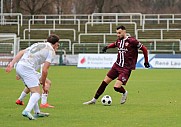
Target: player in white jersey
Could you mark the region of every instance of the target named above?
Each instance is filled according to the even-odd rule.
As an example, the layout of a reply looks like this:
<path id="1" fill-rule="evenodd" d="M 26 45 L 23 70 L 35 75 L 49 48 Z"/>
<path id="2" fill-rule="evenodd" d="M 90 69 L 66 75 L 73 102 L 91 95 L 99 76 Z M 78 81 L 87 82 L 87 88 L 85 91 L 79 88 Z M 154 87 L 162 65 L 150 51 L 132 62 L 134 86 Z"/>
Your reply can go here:
<path id="1" fill-rule="evenodd" d="M 47 100 L 48 98 L 48 96 L 51 85 L 51 81 L 47 78 L 46 77 L 45 86 L 48 91 L 48 92 L 46 92 L 42 90 L 41 101 L 40 107 L 43 108 L 54 108 L 54 106 L 50 105 Z M 16 104 L 19 105 L 24 105 L 24 102 L 23 101 L 26 96 L 30 91 L 26 86 L 23 91 L 21 93 L 19 97 L 16 101 Z M 41 65 L 40 73 L 38 73 L 36 74 L 40 77 L 38 78 L 41 78 L 41 76 L 43 65 Z M 18 80 L 21 78 L 17 75 L 16 74 L 16 79 Z"/>
<path id="2" fill-rule="evenodd" d="M 30 120 L 34 120 L 37 117 L 42 117 L 47 116 L 50 114 L 48 113 L 41 113 L 38 105 L 38 101 L 40 98 L 41 92 L 40 85 L 38 84 L 42 84 L 42 87 L 45 92 L 48 92 L 47 88 L 45 86 L 45 82 L 48 74 L 48 70 L 55 54 L 55 52 L 58 48 L 60 44 L 59 43 L 59 37 L 56 35 L 52 34 L 47 38 L 47 42 L 45 43 L 36 43 L 25 49 L 20 51 L 13 59 L 8 65 L 6 68 L 6 72 L 10 72 L 14 66 L 15 63 L 17 63 L 16 70 L 17 75 L 21 78 L 27 88 L 30 90 L 31 94 L 29 101 L 26 107 L 22 113 L 22 115 L 30 119 Z M 44 63 L 43 70 L 42 68 L 41 83 L 37 74 L 37 72 L 38 68 Z M 34 117 L 31 113 L 32 109 L 34 109 Z"/>

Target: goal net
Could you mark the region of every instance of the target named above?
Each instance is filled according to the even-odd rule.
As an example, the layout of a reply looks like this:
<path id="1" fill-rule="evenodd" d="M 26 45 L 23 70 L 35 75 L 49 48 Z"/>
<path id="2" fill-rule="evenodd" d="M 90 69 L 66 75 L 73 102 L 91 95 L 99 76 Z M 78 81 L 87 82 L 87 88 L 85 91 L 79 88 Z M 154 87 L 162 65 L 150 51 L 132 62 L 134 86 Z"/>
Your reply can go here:
<path id="1" fill-rule="evenodd" d="M 17 53 L 19 50 L 19 43 L 20 39 L 16 37 L 18 36 L 17 35 L 12 33 L 0 33 L 0 67 L 6 67 L 8 64 Z"/>

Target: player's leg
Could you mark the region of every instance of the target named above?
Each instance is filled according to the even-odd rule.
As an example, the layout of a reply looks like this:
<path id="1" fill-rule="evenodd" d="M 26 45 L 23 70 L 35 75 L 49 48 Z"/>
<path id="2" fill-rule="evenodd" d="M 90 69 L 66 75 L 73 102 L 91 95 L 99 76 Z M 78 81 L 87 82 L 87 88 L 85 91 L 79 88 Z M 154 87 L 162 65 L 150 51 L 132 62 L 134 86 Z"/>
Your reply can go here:
<path id="1" fill-rule="evenodd" d="M 117 80 L 115 83 L 114 88 L 114 90 L 120 93 L 122 93 L 122 97 L 120 103 L 123 104 L 125 103 L 127 98 L 128 92 L 126 91 L 122 85 L 123 83 L 121 81 Z"/>
<path id="2" fill-rule="evenodd" d="M 16 104 L 19 105 L 24 105 L 24 102 L 23 101 L 26 96 L 30 91 L 26 86 L 24 89 L 17 100 L 16 99 Z"/>
<path id="3" fill-rule="evenodd" d="M 23 116 L 27 117 L 31 120 L 35 120 L 33 119 L 40 117 L 44 117 L 49 116 L 49 113 L 45 113 L 40 111 L 38 104 L 38 100 L 40 99 L 40 87 L 32 87 L 34 88 L 30 88 L 31 95 L 28 103 L 25 109 L 22 113 Z M 34 109 L 34 116 L 32 116 L 30 112 L 31 112 L 32 109 Z"/>
<path id="4" fill-rule="evenodd" d="M 34 109 L 34 117 L 36 118 L 41 117 L 45 117 L 49 116 L 49 113 L 40 112 L 40 110 L 38 104 L 39 103 L 36 103 L 33 109 Z"/>
<path id="5" fill-rule="evenodd" d="M 54 106 L 50 105 L 47 100 L 48 100 L 48 96 L 51 85 L 51 81 L 47 78 L 45 82 L 45 86 L 48 91 L 48 93 L 47 93 L 42 90 L 41 102 L 40 107 L 43 108 L 54 108 Z"/>
<path id="6" fill-rule="evenodd" d="M 22 115 L 30 119 L 30 120 L 34 120 L 36 118 L 34 118 L 32 114 L 31 116 L 31 112 L 35 105 L 38 104 L 38 100 L 40 99 L 40 87 L 38 86 L 33 87 L 29 88 L 31 93 L 31 95 L 28 103 L 26 107 L 22 113 Z M 37 110 L 39 110 L 38 108 Z"/>
<path id="7" fill-rule="evenodd" d="M 19 65 L 18 66 L 17 64 L 16 71 L 21 77 L 26 86 L 28 87 L 31 93 L 31 94 L 30 98 L 26 107 L 22 113 L 22 115 L 30 119 L 30 120 L 34 120 L 35 118 L 31 113 L 32 110 L 37 103 L 38 105 L 38 100 L 40 99 L 40 95 L 41 91 L 40 86 L 39 76 L 37 76 L 36 72 L 32 69 L 25 66 Z M 40 107 L 36 107 L 38 108 Z M 36 109 L 38 110 L 40 109 Z"/>
<path id="8" fill-rule="evenodd" d="M 131 70 L 124 69 L 120 69 L 120 71 L 118 68 L 119 74 L 117 81 L 116 81 L 114 86 L 114 90 L 120 93 L 122 93 L 122 96 L 120 102 L 122 104 L 124 104 L 126 101 L 128 93 L 127 89 L 126 91 L 125 88 L 124 89 L 123 85 L 126 85 L 127 82 L 131 73 Z"/>
<path id="9" fill-rule="evenodd" d="M 82 103 L 85 104 L 95 104 L 97 99 L 98 99 L 101 94 L 102 96 L 102 94 L 105 90 L 108 84 L 113 80 L 118 77 L 118 73 L 115 68 L 116 68 L 116 66 L 118 65 L 114 64 L 107 74 L 107 76 L 106 76 L 97 90 L 95 95 L 93 99 L 87 102 Z"/>
<path id="10" fill-rule="evenodd" d="M 105 90 L 107 86 L 112 80 L 112 79 L 107 76 L 106 76 L 104 80 L 102 82 L 97 90 L 93 99 L 87 102 L 82 103 L 85 104 L 89 104 L 87 105 L 91 104 L 95 104 L 97 99 L 98 99 L 101 94 L 102 96 L 102 94 Z"/>

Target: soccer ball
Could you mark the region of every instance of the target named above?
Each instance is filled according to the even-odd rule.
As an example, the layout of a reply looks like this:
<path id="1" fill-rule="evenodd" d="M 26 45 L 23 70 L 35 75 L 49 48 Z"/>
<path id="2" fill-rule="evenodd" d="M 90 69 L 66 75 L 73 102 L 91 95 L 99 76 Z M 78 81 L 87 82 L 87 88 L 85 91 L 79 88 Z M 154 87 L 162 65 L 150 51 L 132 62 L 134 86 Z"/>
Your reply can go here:
<path id="1" fill-rule="evenodd" d="M 112 100 L 111 96 L 107 95 L 106 95 L 102 97 L 101 101 L 104 106 L 110 106 L 112 104 Z"/>

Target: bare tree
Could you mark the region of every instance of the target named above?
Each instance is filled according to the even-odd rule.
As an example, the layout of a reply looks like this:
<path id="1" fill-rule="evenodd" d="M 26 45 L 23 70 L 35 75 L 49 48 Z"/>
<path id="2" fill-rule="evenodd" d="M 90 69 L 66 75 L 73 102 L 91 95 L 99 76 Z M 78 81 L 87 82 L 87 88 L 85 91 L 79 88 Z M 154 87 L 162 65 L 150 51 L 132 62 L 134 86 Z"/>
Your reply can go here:
<path id="1" fill-rule="evenodd" d="M 98 9 L 98 13 L 102 13 L 103 10 L 102 9 L 104 5 L 104 0 L 95 0 L 96 5 Z"/>
<path id="2" fill-rule="evenodd" d="M 62 5 L 62 0 L 55 0 L 55 4 L 56 8 L 57 12 L 56 10 L 57 14 L 62 14 L 61 3 Z"/>
<path id="3" fill-rule="evenodd" d="M 80 14 L 90 14 L 94 12 L 95 8 L 95 0 L 74 0 L 75 9 L 75 13 Z"/>
<path id="4" fill-rule="evenodd" d="M 73 0 L 62 0 L 61 7 L 62 14 L 72 14 L 72 12 L 73 6 L 72 8 L 73 4 L 72 6 L 73 2 Z"/>
<path id="5" fill-rule="evenodd" d="M 11 0 L 5 0 L 7 1 L 3 1 L 3 12 L 5 13 L 9 13 L 10 11 L 10 3 L 9 5 L 10 1 Z"/>
<path id="6" fill-rule="evenodd" d="M 156 11 L 155 13 L 180 13 L 181 9 L 180 8 L 181 1 L 179 0 L 158 0 L 154 2 L 154 7 Z"/>
<path id="7" fill-rule="evenodd" d="M 20 13 L 21 11 L 20 4 L 21 0 L 15 0 L 13 1 L 15 4 L 14 8 L 16 9 L 14 9 L 16 13 L 17 12 Z"/>
<path id="8" fill-rule="evenodd" d="M 49 14 L 53 13 L 53 5 L 51 0 L 21 0 L 20 5 L 21 3 L 21 9 L 23 13 L 24 11 L 24 13 L 33 15 L 36 14 Z"/>
<path id="9" fill-rule="evenodd" d="M 181 9 L 181 0 L 4 0 L 4 12 L 11 12 L 12 8 L 13 8 L 13 12 L 18 12 L 24 14 L 32 14 L 30 15 L 39 14 L 90 14 L 94 12 L 105 13 L 150 13 L 180 13 Z M 10 4 L 11 1 L 13 1 L 13 5 Z"/>
<path id="10" fill-rule="evenodd" d="M 56 14 L 71 14 L 73 9 L 73 3 L 72 5 L 73 1 L 74 0 L 53 0 L 55 1 L 54 4 L 56 12 Z"/>

